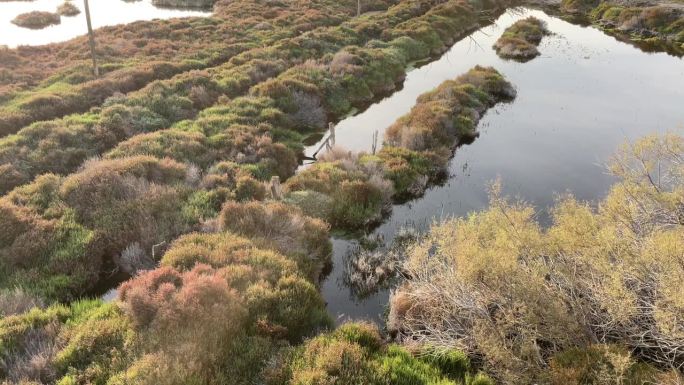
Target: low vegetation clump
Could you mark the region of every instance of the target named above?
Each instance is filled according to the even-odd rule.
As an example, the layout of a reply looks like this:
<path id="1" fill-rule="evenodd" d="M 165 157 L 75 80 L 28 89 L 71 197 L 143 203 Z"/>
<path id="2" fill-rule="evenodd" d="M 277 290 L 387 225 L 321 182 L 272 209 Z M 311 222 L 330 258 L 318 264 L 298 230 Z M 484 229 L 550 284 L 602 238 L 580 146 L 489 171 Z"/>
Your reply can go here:
<path id="1" fill-rule="evenodd" d="M 328 224 L 318 219 L 308 217 L 296 207 L 277 202 L 260 203 L 255 201 L 243 203 L 229 202 L 224 205 L 218 219 L 220 229 L 224 231 L 230 231 L 250 238 L 257 244 L 263 247 L 275 250 L 288 256 L 298 262 L 302 271 L 306 271 L 313 280 L 318 278 L 323 267 L 329 263 L 332 250 L 328 237 Z"/>
<path id="2" fill-rule="evenodd" d="M 609 384 L 625 384 L 636 385 L 652 383 L 676 385 L 682 381 L 682 375 L 676 370 L 663 371 L 655 366 L 642 362 L 625 346 L 612 344 L 591 344 L 586 347 L 576 348 L 571 348 L 556 354 L 551 358 L 548 370 L 549 383 L 553 385 Z"/>
<path id="3" fill-rule="evenodd" d="M 454 146 L 463 141 L 477 136 L 476 125 L 484 112 L 499 101 L 510 100 L 516 93 L 513 87 L 494 68 L 477 66 L 455 79 L 446 81 L 434 90 L 419 96 L 416 104 L 408 114 L 398 119 L 385 133 L 385 140 L 388 145 L 419 151 L 431 150 L 442 154 L 448 159 Z"/>
<path id="4" fill-rule="evenodd" d="M 410 248 L 404 268 L 409 278 L 392 296 L 389 326 L 401 340 L 457 349 L 482 357 L 486 370 L 508 383 L 549 382 L 551 377 L 557 383 L 604 383 L 605 374 L 610 376 L 610 383 L 642 383 L 634 380 L 654 373 L 654 368 L 640 362 L 663 368 L 679 368 L 684 362 L 683 307 L 680 282 L 684 276 L 681 259 L 684 254 L 684 162 L 684 137 L 669 135 L 648 137 L 621 149 L 609 169 L 621 179 L 596 209 L 569 196 L 561 198 L 553 210 L 553 226 L 544 230 L 535 220 L 535 210 L 525 203 L 508 201 L 500 196 L 495 184 L 489 209 L 434 226 L 428 235 Z M 597 340 L 610 346 L 593 346 Z"/>
<path id="5" fill-rule="evenodd" d="M 70 1 L 69 0 L 65 0 L 65 2 L 58 6 L 57 11 L 58 14 L 62 16 L 75 16 L 77 15 L 81 12 L 79 8 Z"/>
<path id="6" fill-rule="evenodd" d="M 373 325 L 361 323 L 349 323 L 341 326 L 333 332 L 321 335 L 281 355 L 279 360 L 265 370 L 265 383 L 269 385 L 304 384 L 329 384 L 410 385 L 442 384 L 447 385 L 490 385 L 494 382 L 484 374 L 472 375 L 468 358 L 463 353 L 456 351 L 430 352 L 411 352 L 405 348 L 392 344 L 388 345 L 383 342 L 377 328 Z"/>
<path id="7" fill-rule="evenodd" d="M 15 288 L 13 289 L 4 289 L 0 291 L 0 317 L 5 317 L 23 313 L 28 311 L 36 307 L 43 307 L 44 303 L 41 299 L 29 293 L 20 288 Z"/>
<path id="8" fill-rule="evenodd" d="M 20 27 L 31 29 L 42 29 L 47 27 L 51 25 L 56 25 L 61 23 L 60 15 L 56 13 L 47 12 L 43 11 L 31 11 L 33 12 L 24 13 L 19 15 L 12 20 L 12 23 Z"/>
<path id="9" fill-rule="evenodd" d="M 304 209 L 328 221 L 336 228 L 351 229 L 363 228 L 380 221 L 390 208 L 393 191 L 391 182 L 384 178 L 382 166 L 374 157 L 362 155 L 355 155 L 339 150 L 334 150 L 327 153 L 315 164 L 299 173 L 287 181 L 286 188 L 293 197 L 293 203 L 300 203 Z M 306 199 L 296 200 L 297 194 L 305 194 Z"/>
<path id="10" fill-rule="evenodd" d="M 48 174 L 40 177 L 34 183 L 15 190 L 0 200 L 0 226 L 3 230 L 0 240 L 0 269 L 3 287 L 19 286 L 43 298 L 56 299 L 72 299 L 81 295 L 96 284 L 105 268 L 114 268 L 126 250 L 140 250 L 136 255 L 128 255 L 130 259 L 144 261 L 149 259 L 153 245 L 172 239 L 180 233 L 188 231 L 198 219 L 184 216 L 183 204 L 188 194 L 188 168 L 180 163 L 143 156 L 114 161 L 94 160 L 85 165 L 81 171 L 66 178 Z"/>
<path id="11" fill-rule="evenodd" d="M 494 48 L 500 57 L 508 59 L 514 59 L 520 61 L 528 61 L 540 54 L 537 47 L 544 36 L 550 34 L 546 27 L 546 23 L 534 17 L 530 17 L 518 21 L 506 29 L 500 38 L 494 43 Z"/>
<path id="12" fill-rule="evenodd" d="M 115 304 L 104 304 L 99 301 L 80 301 L 67 305 L 53 305 L 44 309 L 36 307 L 25 312 L 0 319 L 0 377 L 11 383 L 76 383 L 80 381 L 94 383 L 105 383 L 110 376 L 115 373 L 126 358 L 136 337 L 129 320 Z"/>
<path id="13" fill-rule="evenodd" d="M 382 235 L 360 237 L 358 246 L 352 247 L 345 259 L 344 273 L 343 278 L 345 284 L 355 298 L 364 299 L 376 293 L 382 289 L 390 289 L 402 275 L 401 266 L 406 257 L 407 246 L 413 243 L 418 237 L 418 232 L 412 229 L 401 228 L 390 244 L 386 244 Z"/>

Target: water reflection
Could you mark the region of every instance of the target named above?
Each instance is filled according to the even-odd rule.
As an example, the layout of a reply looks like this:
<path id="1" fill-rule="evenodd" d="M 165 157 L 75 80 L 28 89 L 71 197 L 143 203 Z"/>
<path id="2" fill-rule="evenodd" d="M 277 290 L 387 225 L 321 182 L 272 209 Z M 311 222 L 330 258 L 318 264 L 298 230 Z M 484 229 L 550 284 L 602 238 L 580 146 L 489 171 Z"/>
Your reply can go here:
<path id="1" fill-rule="evenodd" d="M 19 27 L 10 22 L 18 15 L 32 11 L 42 11 L 55 12 L 57 8 L 65 0 L 37 0 L 33 1 L 20 1 L 0 2 L 0 45 L 5 45 L 11 48 L 21 45 L 39 45 L 68 40 L 87 33 L 84 13 L 71 17 L 61 16 L 61 24 L 52 26 L 39 30 L 32 30 Z M 141 20 L 164 19 L 188 16 L 205 16 L 212 13 L 208 11 L 172 9 L 155 7 L 150 0 L 131 1 L 115 0 L 90 0 L 90 6 L 93 28 L 128 23 Z M 83 12 L 83 0 L 76 0 L 72 2 Z"/>
<path id="2" fill-rule="evenodd" d="M 501 104 L 488 112 L 478 126 L 482 135 L 471 145 L 459 148 L 450 165 L 451 177 L 444 185 L 430 189 L 423 198 L 394 207 L 391 217 L 374 232 L 390 242 L 401 227 L 415 227 L 423 231 L 435 220 L 450 216 L 462 216 L 487 205 L 486 185 L 500 176 L 505 194 L 520 197 L 536 206 L 541 223 L 549 223 L 545 208 L 552 205 L 556 195 L 570 190 L 579 199 L 593 201 L 602 198 L 613 181 L 604 171 L 603 166 L 620 143 L 657 131 L 674 130 L 684 133 L 684 60 L 667 55 L 646 53 L 592 28 L 577 26 L 537 11 L 524 9 L 502 15 L 494 25 L 484 28 L 458 43 L 440 59 L 409 73 L 402 90 L 372 106 L 362 113 L 341 122 L 336 129 L 337 144 L 350 149 L 369 151 L 374 130 L 383 130 L 414 105 L 416 97 L 478 64 L 492 66 L 504 74 L 518 89 L 518 97 L 512 104 Z M 363 318 L 380 321 L 387 302 L 389 291 L 385 290 L 360 300 L 353 296 L 345 285 L 343 274 L 346 259 L 355 242 L 334 238 L 334 268 L 322 288 L 329 310 L 338 320 Z M 541 56 L 525 64 L 500 59 L 491 47 L 503 30 L 519 19 L 532 15 L 546 21 L 554 35 L 544 38 L 540 46 Z"/>

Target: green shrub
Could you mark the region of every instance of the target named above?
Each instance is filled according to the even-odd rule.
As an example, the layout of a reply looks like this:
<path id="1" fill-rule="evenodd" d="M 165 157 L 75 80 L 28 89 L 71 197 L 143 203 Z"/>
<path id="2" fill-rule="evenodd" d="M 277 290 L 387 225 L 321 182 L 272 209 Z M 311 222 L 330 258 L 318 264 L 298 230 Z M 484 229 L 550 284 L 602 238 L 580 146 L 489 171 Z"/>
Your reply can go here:
<path id="1" fill-rule="evenodd" d="M 445 350 L 441 351 L 427 348 L 424 348 L 421 357 L 422 360 L 430 364 L 439 368 L 446 376 L 455 381 L 465 383 L 470 371 L 470 361 L 468 357 L 464 352 L 457 350 Z"/>
<path id="2" fill-rule="evenodd" d="M 332 206 L 332 198 L 328 195 L 310 190 L 302 190 L 288 193 L 285 199 L 286 203 L 300 208 L 305 215 L 322 219 L 329 222 L 331 220 Z"/>
<path id="3" fill-rule="evenodd" d="M 380 351 L 384 344 L 378 329 L 374 324 L 357 322 L 358 323 L 347 323 L 340 326 L 333 333 L 334 338 L 345 340 L 351 343 L 357 344 L 371 353 L 375 353 Z"/>
<path id="4" fill-rule="evenodd" d="M 392 189 L 391 182 L 385 179 L 379 164 L 376 159 L 333 151 L 322 157 L 320 161 L 297 174 L 286 182 L 286 189 L 291 193 L 298 191 L 310 191 L 320 194 L 325 194 L 328 198 L 319 199 L 320 204 L 329 202 L 329 206 L 322 209 L 316 216 L 323 217 L 329 214 L 329 219 L 333 227 L 356 230 L 360 227 L 365 227 L 380 220 L 387 211 L 391 203 Z"/>
<path id="5" fill-rule="evenodd" d="M 388 345 L 381 340 L 377 327 L 370 324 L 351 323 L 343 325 L 333 332 L 320 335 L 306 342 L 300 347 L 283 351 L 276 364 L 265 372 L 266 383 L 270 385 L 283 384 L 322 384 L 326 383 L 345 384 L 393 385 L 400 384 L 421 385 L 492 384 L 484 374 L 474 377 L 467 373 L 463 373 L 461 378 L 451 380 L 437 365 L 413 355 L 403 347 L 392 344 Z M 455 363 L 457 354 L 453 353 Z"/>
<path id="6" fill-rule="evenodd" d="M 634 385 L 643 384 L 655 381 L 658 373 L 656 368 L 643 363 L 638 363 L 626 348 L 614 345 L 592 345 L 585 348 L 574 348 L 563 351 L 557 354 L 551 359 L 550 368 L 551 383 L 555 385 L 565 384 L 569 385 L 578 384 L 623 384 Z"/>
<path id="7" fill-rule="evenodd" d="M 584 14 L 600 4 L 600 0 L 562 0 L 561 5 L 561 11 L 575 15 Z"/>
<path id="8" fill-rule="evenodd" d="M 395 199 L 401 200 L 422 195 L 428 184 L 428 182 L 436 182 L 440 177 L 446 173 L 445 167 L 446 162 L 443 158 L 436 154 L 428 151 L 420 152 L 410 150 L 402 147 L 389 146 L 385 146 L 379 151 L 378 156 L 382 162 L 386 177 L 393 182 L 395 194 Z"/>

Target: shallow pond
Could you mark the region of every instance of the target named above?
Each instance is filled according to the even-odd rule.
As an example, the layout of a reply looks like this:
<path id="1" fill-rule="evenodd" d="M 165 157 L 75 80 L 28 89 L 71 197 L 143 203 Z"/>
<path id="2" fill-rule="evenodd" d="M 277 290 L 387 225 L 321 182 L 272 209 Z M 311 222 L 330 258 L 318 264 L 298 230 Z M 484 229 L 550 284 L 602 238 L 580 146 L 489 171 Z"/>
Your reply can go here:
<path id="1" fill-rule="evenodd" d="M 34 1 L 20 1 L 0 2 L 0 46 L 5 45 L 11 48 L 21 45 L 39 45 L 64 41 L 87 33 L 86 19 L 83 10 L 83 0 L 71 1 L 82 11 L 78 15 L 71 17 L 62 16 L 60 24 L 37 30 L 22 28 L 10 23 L 14 18 L 20 14 L 32 11 L 41 11 L 56 12 L 57 7 L 65 0 L 36 0 Z M 150 0 L 127 1 L 119 0 L 90 0 L 90 11 L 93 28 L 128 23 L 141 20 L 164 19 L 188 16 L 202 16 L 211 15 L 210 11 L 172 9 L 155 7 Z"/>
<path id="2" fill-rule="evenodd" d="M 421 199 L 394 206 L 391 216 L 374 233 L 389 242 L 402 227 L 414 227 L 423 232 L 433 221 L 450 216 L 462 216 L 487 205 L 486 187 L 493 180 L 500 177 L 506 195 L 520 197 L 537 206 L 541 223 L 548 223 L 546 208 L 552 205 L 557 194 L 570 191 L 581 200 L 596 201 L 604 196 L 613 181 L 605 172 L 605 163 L 621 143 L 653 132 L 669 130 L 684 133 L 684 60 L 664 54 L 649 54 L 594 29 L 577 26 L 535 10 L 515 9 L 499 17 L 494 24 L 484 28 L 457 43 L 438 60 L 409 72 L 401 90 L 337 125 L 336 144 L 357 151 L 371 151 L 375 129 L 381 132 L 413 106 L 417 96 L 436 87 L 445 80 L 454 78 L 476 65 L 493 66 L 517 87 L 518 95 L 514 102 L 497 106 L 489 111 L 479 123 L 481 136 L 471 144 L 458 149 L 450 165 L 450 177 L 444 185 L 431 188 Z M 333 271 L 323 283 L 322 290 L 330 312 L 339 321 L 347 319 L 365 319 L 381 321 L 390 290 L 383 290 L 362 300 L 354 296 L 344 282 L 344 264 L 357 241 L 334 238 Z M 530 14 L 545 20 L 554 35 L 544 38 L 539 48 L 542 55 L 525 64 L 500 59 L 491 47 L 506 27 Z M 314 145 L 306 149 L 309 155 L 318 146 Z"/>

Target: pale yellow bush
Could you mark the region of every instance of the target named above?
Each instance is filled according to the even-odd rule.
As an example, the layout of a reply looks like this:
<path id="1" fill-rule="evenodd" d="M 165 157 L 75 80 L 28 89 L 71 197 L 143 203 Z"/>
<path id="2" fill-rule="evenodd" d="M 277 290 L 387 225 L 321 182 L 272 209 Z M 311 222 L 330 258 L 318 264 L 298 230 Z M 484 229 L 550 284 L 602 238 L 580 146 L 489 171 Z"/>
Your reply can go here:
<path id="1" fill-rule="evenodd" d="M 671 134 L 648 137 L 620 149 L 609 169 L 622 179 L 596 209 L 569 196 L 561 197 L 553 211 L 553 225 L 543 230 L 535 221 L 533 207 L 523 203 L 509 202 L 501 198 L 496 185 L 492 192 L 490 208 L 463 218 L 453 219 L 434 226 L 426 238 L 411 247 L 405 266 L 409 279 L 393 295 L 389 326 L 404 338 L 443 347 L 458 348 L 483 357 L 488 370 L 496 374 L 506 383 L 538 381 L 551 356 L 566 349 L 602 342 L 623 344 L 639 353 L 640 358 L 666 366 L 677 367 L 684 365 L 684 266 L 684 138 Z"/>

